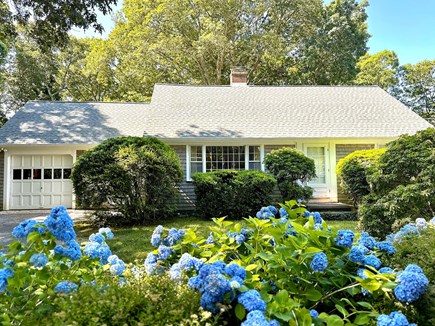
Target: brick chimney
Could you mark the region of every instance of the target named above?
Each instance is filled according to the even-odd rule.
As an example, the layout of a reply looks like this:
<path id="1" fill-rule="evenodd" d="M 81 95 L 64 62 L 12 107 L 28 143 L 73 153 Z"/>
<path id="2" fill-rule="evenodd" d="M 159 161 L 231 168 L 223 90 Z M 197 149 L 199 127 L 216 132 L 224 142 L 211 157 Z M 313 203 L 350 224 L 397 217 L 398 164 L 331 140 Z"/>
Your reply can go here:
<path id="1" fill-rule="evenodd" d="M 232 86 L 247 86 L 248 78 L 248 73 L 245 67 L 239 66 L 235 67 L 231 67 L 230 84 Z"/>

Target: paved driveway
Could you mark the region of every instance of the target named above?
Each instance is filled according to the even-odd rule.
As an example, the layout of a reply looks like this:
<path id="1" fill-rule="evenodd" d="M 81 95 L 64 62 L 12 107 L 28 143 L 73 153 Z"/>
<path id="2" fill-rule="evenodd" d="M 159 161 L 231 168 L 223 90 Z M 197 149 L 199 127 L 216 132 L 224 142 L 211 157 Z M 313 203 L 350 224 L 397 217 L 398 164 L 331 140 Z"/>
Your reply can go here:
<path id="1" fill-rule="evenodd" d="M 49 214 L 50 210 L 24 210 L 20 211 L 0 211 L 0 245 L 4 245 L 9 243 L 13 241 L 11 233 L 14 227 L 23 221 L 30 219 L 34 219 L 38 221 L 43 221 L 46 217 Z M 68 210 L 69 213 L 73 220 L 76 221 L 84 220 L 89 213 L 89 212 L 81 210 Z"/>

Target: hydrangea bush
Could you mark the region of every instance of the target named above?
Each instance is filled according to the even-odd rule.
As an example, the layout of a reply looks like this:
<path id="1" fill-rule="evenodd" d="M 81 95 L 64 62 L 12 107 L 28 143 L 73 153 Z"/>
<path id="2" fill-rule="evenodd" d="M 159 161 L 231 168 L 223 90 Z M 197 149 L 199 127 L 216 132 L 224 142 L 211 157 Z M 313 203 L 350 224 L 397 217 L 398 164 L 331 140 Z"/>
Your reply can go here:
<path id="1" fill-rule="evenodd" d="M 200 293 L 202 307 L 214 313 L 221 313 L 237 318 L 243 326 L 288 324 L 293 325 L 341 325 L 345 324 L 362 325 L 373 323 L 381 325 L 409 325 L 407 318 L 399 311 L 389 311 L 390 307 L 405 311 L 405 306 L 421 297 L 428 287 L 428 280 L 418 266 L 410 265 L 403 271 L 396 271 L 382 263 L 384 258 L 395 253 L 394 243 L 397 234 L 379 242 L 365 232 L 359 234 L 349 230 L 332 231 L 318 213 L 309 212 L 300 204 L 295 201 L 289 201 L 278 210 L 272 206 L 260 208 L 255 218 L 246 219 L 244 224 L 214 218 L 215 225 L 207 239 L 201 238 L 192 230 L 185 230 L 176 243 L 168 248 L 164 242 L 174 234 L 179 234 L 180 230 L 167 231 L 161 226 L 157 227 L 151 240 L 156 249 L 149 254 L 145 262 L 145 270 L 152 275 L 168 271 L 172 279 L 185 282 Z M 168 255 L 161 255 L 162 248 L 169 251 Z"/>
<path id="2" fill-rule="evenodd" d="M 150 239 L 155 249 L 148 254 L 143 265 L 126 265 L 118 256 L 113 255 L 105 240 L 114 237 L 110 229 L 101 229 L 82 246 L 76 242 L 73 222 L 63 207 L 56 207 L 43 223 L 25 221 L 14 229 L 13 234 L 20 240 L 9 245 L 9 250 L 2 258 L 0 269 L 0 304 L 3 324 L 25 320 L 26 316 L 35 312 L 48 311 L 52 300 L 61 296 L 74 296 L 78 288 L 84 285 L 104 289 L 115 281 L 120 286 L 128 286 L 145 275 L 170 277 L 177 285 L 190 287 L 199 294 L 201 307 L 228 324 L 248 326 L 257 325 L 356 325 L 377 324 L 381 326 L 410 325 L 412 316 L 405 316 L 406 308 L 421 297 L 430 283 L 419 266 L 410 263 L 402 272 L 383 265 L 385 258 L 394 255 L 396 242 L 422 229 L 434 227 L 435 219 L 426 224 L 421 221 L 409 225 L 383 241 L 377 241 L 367 233 L 355 233 L 350 230 L 332 231 L 319 213 L 307 211 L 304 206 L 295 201 L 289 201 L 278 209 L 273 206 L 261 208 L 256 215 L 241 222 L 227 221 L 223 218 L 214 219 L 215 225 L 207 238 L 197 235 L 194 230 L 156 227 Z"/>
<path id="3" fill-rule="evenodd" d="M 120 277 L 126 268 L 124 262 L 112 253 L 105 240 L 113 237 L 111 230 L 107 228 L 100 229 L 98 233 L 91 235 L 83 248 L 77 243 L 73 221 L 64 206 L 54 207 L 43 223 L 32 220 L 24 221 L 14 228 L 12 234 L 17 240 L 9 245 L 7 253 L 0 256 L 0 307 L 1 311 L 0 320 L 2 324 L 21 323 L 30 314 L 37 312 L 49 311 L 51 300 L 60 294 L 70 294 L 77 291 L 78 287 L 84 284 L 97 284 L 105 278 Z"/>

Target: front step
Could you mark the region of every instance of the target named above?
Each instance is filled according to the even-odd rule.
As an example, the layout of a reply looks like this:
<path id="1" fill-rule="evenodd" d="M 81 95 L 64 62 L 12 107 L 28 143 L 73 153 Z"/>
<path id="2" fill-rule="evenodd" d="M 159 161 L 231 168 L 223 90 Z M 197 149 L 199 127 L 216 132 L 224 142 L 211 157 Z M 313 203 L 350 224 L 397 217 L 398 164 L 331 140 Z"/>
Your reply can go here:
<path id="1" fill-rule="evenodd" d="M 353 206 L 351 205 L 346 204 L 337 202 L 327 202 L 311 201 L 307 203 L 307 209 L 310 211 L 326 212 L 325 211 L 331 212 L 329 211 L 337 212 L 341 211 L 342 212 L 348 212 L 353 210 Z"/>

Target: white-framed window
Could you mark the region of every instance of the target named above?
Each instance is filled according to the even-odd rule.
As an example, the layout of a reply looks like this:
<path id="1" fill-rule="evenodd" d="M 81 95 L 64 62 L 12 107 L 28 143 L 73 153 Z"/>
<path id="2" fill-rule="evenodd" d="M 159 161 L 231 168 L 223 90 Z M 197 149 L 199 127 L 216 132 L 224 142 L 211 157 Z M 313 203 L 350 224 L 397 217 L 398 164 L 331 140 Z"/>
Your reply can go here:
<path id="1" fill-rule="evenodd" d="M 187 180 L 190 181 L 193 173 L 200 172 L 206 172 L 222 170 L 262 170 L 262 158 L 264 158 L 264 146 L 257 145 L 227 146 L 203 145 L 194 145 L 190 146 L 187 146 L 187 158 L 186 162 L 187 166 Z"/>

